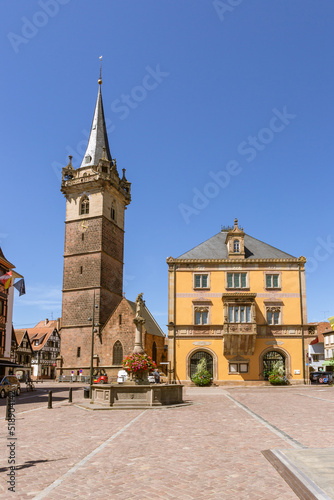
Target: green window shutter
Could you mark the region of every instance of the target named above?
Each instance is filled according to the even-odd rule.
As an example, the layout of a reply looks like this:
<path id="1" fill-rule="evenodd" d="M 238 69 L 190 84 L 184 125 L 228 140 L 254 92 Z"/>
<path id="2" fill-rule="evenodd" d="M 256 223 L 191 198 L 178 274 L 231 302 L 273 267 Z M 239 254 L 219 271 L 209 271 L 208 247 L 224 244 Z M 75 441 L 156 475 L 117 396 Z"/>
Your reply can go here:
<path id="1" fill-rule="evenodd" d="M 202 315 L 202 322 L 203 326 L 204 324 L 208 324 L 208 314 L 207 312 L 203 312 Z"/>
<path id="2" fill-rule="evenodd" d="M 242 273 L 241 276 L 241 286 L 242 288 L 246 288 L 247 286 L 246 273 Z"/>
<path id="3" fill-rule="evenodd" d="M 240 275 L 239 273 L 235 273 L 234 276 L 234 286 L 235 288 L 239 288 L 240 286 Z"/>
<path id="4" fill-rule="evenodd" d="M 197 325 L 201 324 L 201 314 L 200 312 L 196 312 L 195 315 L 195 324 Z"/>
<path id="5" fill-rule="evenodd" d="M 208 284 L 208 275 L 202 275 L 202 286 L 203 288 L 207 288 Z"/>
<path id="6" fill-rule="evenodd" d="M 227 286 L 228 288 L 232 288 L 233 286 L 233 275 L 229 273 L 227 275 Z"/>
<path id="7" fill-rule="evenodd" d="M 267 311 L 267 322 L 268 324 L 272 324 L 272 313 L 271 311 Z"/>
<path id="8" fill-rule="evenodd" d="M 266 288 L 271 288 L 272 284 L 271 286 L 272 279 L 272 275 L 268 275 L 267 273 L 266 278 Z"/>
<path id="9" fill-rule="evenodd" d="M 201 286 L 201 275 L 195 275 L 195 288 L 200 288 Z"/>
<path id="10" fill-rule="evenodd" d="M 279 275 L 275 275 L 277 274 L 273 275 L 273 287 L 278 288 L 279 286 Z"/>

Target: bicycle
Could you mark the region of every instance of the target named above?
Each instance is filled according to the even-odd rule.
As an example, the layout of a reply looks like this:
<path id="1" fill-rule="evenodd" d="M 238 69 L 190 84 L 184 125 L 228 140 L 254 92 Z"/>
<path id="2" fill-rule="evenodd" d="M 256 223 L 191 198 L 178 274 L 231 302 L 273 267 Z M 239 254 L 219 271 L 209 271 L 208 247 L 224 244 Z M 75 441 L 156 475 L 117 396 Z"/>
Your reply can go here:
<path id="1" fill-rule="evenodd" d="M 27 381 L 26 384 L 26 388 L 27 392 L 29 391 L 33 391 L 35 390 L 35 386 L 33 382 L 31 381 Z"/>

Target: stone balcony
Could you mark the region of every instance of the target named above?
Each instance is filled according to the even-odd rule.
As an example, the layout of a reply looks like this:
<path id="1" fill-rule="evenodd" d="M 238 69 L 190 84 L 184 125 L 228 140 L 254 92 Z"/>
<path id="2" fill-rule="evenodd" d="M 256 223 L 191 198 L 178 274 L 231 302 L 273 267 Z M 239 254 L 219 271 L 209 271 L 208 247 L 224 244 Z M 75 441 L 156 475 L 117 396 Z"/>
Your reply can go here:
<path id="1" fill-rule="evenodd" d="M 256 323 L 242 323 L 236 324 L 225 323 L 224 326 L 224 332 L 223 336 L 224 340 L 224 355 L 254 355 L 255 344 L 257 333 L 257 327 Z"/>

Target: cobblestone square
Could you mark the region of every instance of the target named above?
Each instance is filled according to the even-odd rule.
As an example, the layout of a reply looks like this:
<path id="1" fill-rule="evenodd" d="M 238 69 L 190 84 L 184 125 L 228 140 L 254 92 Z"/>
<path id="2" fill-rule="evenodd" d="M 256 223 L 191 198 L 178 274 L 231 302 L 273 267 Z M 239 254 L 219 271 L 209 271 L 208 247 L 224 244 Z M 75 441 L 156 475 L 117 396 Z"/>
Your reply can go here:
<path id="1" fill-rule="evenodd" d="M 63 499 L 84 498 L 125 500 L 172 499 L 273 499 L 290 500 L 298 497 L 261 453 L 266 449 L 283 449 L 328 448 L 334 446 L 334 435 L 326 417 L 331 414 L 334 402 L 334 388 L 318 386 L 231 388 L 227 387 L 197 388 L 186 388 L 184 397 L 194 403 L 188 406 L 155 410 L 91 411 L 77 406 L 85 402 L 82 387 L 73 384 L 73 404 L 68 403 L 68 388 L 64 384 L 39 384 L 35 394 L 23 392 L 16 400 L 16 452 L 15 493 L 8 491 L 8 432 L 5 417 L 5 400 L 1 400 L 1 483 L 0 498 L 39 499 Z M 47 392 L 53 390 L 53 409 L 47 409 Z"/>

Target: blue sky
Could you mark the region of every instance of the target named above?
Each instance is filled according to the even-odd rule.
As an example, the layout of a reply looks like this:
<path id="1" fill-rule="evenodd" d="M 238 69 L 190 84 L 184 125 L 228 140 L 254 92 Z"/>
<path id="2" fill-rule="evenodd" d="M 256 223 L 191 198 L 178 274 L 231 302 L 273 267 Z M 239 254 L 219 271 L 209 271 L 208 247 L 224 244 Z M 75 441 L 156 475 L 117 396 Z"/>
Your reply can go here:
<path id="1" fill-rule="evenodd" d="M 248 234 L 297 257 L 303 255 L 309 259 L 307 279 L 308 321 L 317 321 L 334 314 L 331 281 L 334 269 L 334 234 L 330 193 L 333 184 L 334 132 L 333 120 L 334 110 L 333 90 L 334 5 L 331 0 L 279 0 L 223 0 L 219 1 L 181 0 L 44 0 L 38 1 L 8 0 L 1 3 L 0 51 L 2 64 L 1 92 L 2 192 L 3 217 L 0 232 L 0 243 L 5 255 L 25 277 L 27 293 L 21 297 L 16 294 L 14 308 L 14 327 L 32 326 L 42 319 L 60 316 L 64 238 L 65 200 L 60 192 L 60 171 L 70 153 L 77 168 L 84 153 L 98 89 L 99 56 L 103 55 L 103 96 L 111 153 L 132 184 L 132 201 L 126 213 L 125 254 L 125 293 L 131 301 L 142 291 L 147 305 L 165 331 L 167 320 L 167 256 L 176 257 L 219 232 L 222 225 L 232 225 L 236 216 Z"/>

